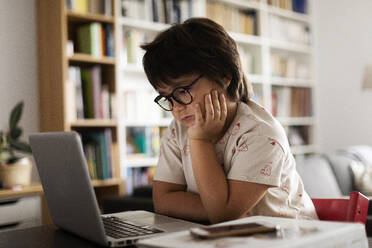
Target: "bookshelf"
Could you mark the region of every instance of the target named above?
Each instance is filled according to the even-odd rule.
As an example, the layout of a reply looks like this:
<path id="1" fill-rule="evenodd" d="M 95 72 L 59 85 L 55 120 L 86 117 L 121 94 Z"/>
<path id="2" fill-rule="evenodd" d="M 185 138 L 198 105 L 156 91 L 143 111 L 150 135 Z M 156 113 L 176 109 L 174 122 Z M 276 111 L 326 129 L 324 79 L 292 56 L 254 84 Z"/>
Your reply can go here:
<path id="1" fill-rule="evenodd" d="M 173 2 L 160 0 L 101 0 L 112 2 L 112 15 L 97 13 L 84 13 L 66 9 L 64 0 L 38 1 L 39 11 L 40 81 L 41 111 L 40 124 L 43 131 L 75 130 L 81 132 L 93 130 L 108 129 L 112 132 L 113 145 L 114 177 L 108 181 L 93 181 L 98 196 L 103 197 L 107 194 L 122 194 L 121 179 L 126 180 L 127 194 L 138 183 L 151 182 L 154 167 L 157 162 L 159 141 L 164 130 L 171 121 L 171 116 L 154 104 L 152 100 L 156 94 L 148 83 L 141 64 L 143 53 L 139 47 L 140 44 L 151 40 L 160 32 L 170 27 L 170 23 L 182 21 L 190 17 L 202 16 L 211 18 L 223 25 L 238 45 L 243 67 L 248 79 L 253 85 L 255 95 L 253 99 L 272 112 L 282 124 L 287 132 L 295 156 L 303 156 L 317 151 L 315 136 L 316 116 L 312 108 L 315 89 L 315 79 L 313 69 L 314 44 L 312 36 L 312 13 L 300 13 L 302 6 L 295 6 L 291 0 L 180 0 L 172 6 Z M 115 94 L 115 118 L 74 118 L 76 106 L 70 104 L 69 86 L 65 82 L 69 79 L 69 66 L 92 67 L 101 66 L 102 81 L 109 81 L 109 92 Z M 79 51 L 75 46 L 73 55 L 67 44 L 69 40 L 76 40 L 76 34 L 70 33 L 80 25 L 97 23 L 113 26 L 115 50 L 113 56 L 93 56 Z M 169 10 L 175 8 L 179 14 L 175 14 Z M 230 20 L 238 20 L 238 26 Z M 309 6 L 312 0 L 307 0 Z M 108 188 L 113 191 L 107 193 Z"/>
<path id="2" fill-rule="evenodd" d="M 95 170 L 103 170 L 109 173 L 102 177 L 92 177 L 92 183 L 100 206 L 105 196 L 124 194 L 124 183 L 120 176 L 119 131 L 117 118 L 113 111 L 117 108 L 115 98 L 117 87 L 116 73 L 117 63 L 115 35 L 116 25 L 116 7 L 115 0 L 94 0 L 90 1 L 70 0 L 52 0 L 50 1 L 36 1 L 37 9 L 39 73 L 40 119 L 40 131 L 78 131 L 82 136 L 85 151 L 87 143 L 86 136 L 99 134 L 105 139 L 95 144 L 94 151 L 96 158 L 94 166 Z M 86 113 L 86 109 L 79 109 L 78 105 L 79 101 L 88 101 L 91 97 L 93 113 Z M 83 29 L 88 30 L 92 36 L 88 44 L 79 36 Z M 76 87 L 77 75 L 82 76 L 82 71 L 86 71 L 87 78 L 81 78 L 80 88 Z M 92 93 L 84 88 L 91 84 L 93 88 Z M 93 25 L 100 33 L 94 33 Z M 76 93 L 79 88 L 83 93 Z M 104 145 L 106 153 L 102 153 Z M 95 45 L 96 40 L 101 45 Z M 90 51 L 85 50 L 88 45 Z M 98 169 L 98 162 L 102 168 Z M 97 104 L 97 95 L 100 100 Z M 99 53 L 92 53 L 99 50 Z M 93 74 L 94 69 L 97 74 Z M 92 165 L 88 163 L 90 169 Z"/>
<path id="3" fill-rule="evenodd" d="M 274 114 L 284 127 L 290 139 L 292 152 L 297 156 L 305 156 L 317 151 L 316 141 L 314 135 L 314 131 L 316 127 L 316 116 L 312 109 L 315 86 L 313 67 L 314 45 L 312 38 L 312 13 L 299 13 L 301 6 L 294 6 L 290 0 L 250 0 L 245 1 L 235 0 L 191 0 L 191 16 L 205 16 L 215 20 L 227 28 L 232 38 L 237 42 L 242 59 L 242 64 L 249 81 L 253 84 L 255 95 L 254 100 L 260 103 Z M 136 1 L 124 0 L 125 4 L 121 6 L 121 0 L 117 4 L 117 8 L 122 10 L 117 12 L 118 34 L 120 42 L 118 71 L 120 84 L 119 89 L 124 100 L 126 95 L 147 92 L 149 97 L 152 93 L 140 63 L 142 55 L 138 48 L 138 44 L 151 40 L 156 34 L 171 26 L 166 20 L 154 21 L 150 13 L 144 13 L 148 7 L 149 1 Z M 142 118 L 135 115 L 127 115 L 125 108 L 122 114 L 125 118 L 119 120 L 119 124 L 122 129 L 127 130 L 129 126 L 166 126 L 171 120 L 161 112 L 148 106 L 156 116 Z M 129 153 L 125 146 L 121 147 L 122 161 L 121 166 L 123 178 L 127 178 L 134 175 L 126 173 L 133 168 L 141 168 L 155 165 L 157 161 L 156 157 L 137 156 Z M 245 27 L 243 32 L 234 26 L 231 21 L 222 18 L 229 15 L 233 19 L 241 18 L 244 23 L 251 23 L 253 18 L 252 28 Z M 127 42 L 125 33 L 133 31 L 132 40 Z M 122 140 L 127 140 L 128 131 L 123 131 Z M 284 96 L 289 98 L 279 103 L 276 101 Z M 134 59 L 127 55 L 131 52 L 136 55 Z M 136 112 L 140 113 L 146 107 L 142 106 Z M 249 17 L 242 17 L 240 13 L 246 13 Z M 137 13 L 137 9 L 142 9 L 143 13 Z M 275 29 L 285 31 L 279 34 Z M 297 8 L 298 12 L 293 11 L 292 8 Z M 308 0 L 308 6 L 312 2 Z M 135 40 L 137 45 L 133 44 Z"/>

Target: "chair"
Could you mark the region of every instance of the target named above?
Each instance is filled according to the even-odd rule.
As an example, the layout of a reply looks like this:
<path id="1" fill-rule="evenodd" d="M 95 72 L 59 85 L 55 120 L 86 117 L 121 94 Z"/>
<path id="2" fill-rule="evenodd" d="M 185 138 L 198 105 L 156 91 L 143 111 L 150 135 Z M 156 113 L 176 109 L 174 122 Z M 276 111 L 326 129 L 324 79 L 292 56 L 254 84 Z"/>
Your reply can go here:
<path id="1" fill-rule="evenodd" d="M 355 191 L 350 193 L 350 199 L 328 199 L 312 198 L 317 214 L 320 220 L 335 221 L 356 222 L 360 222 L 366 224 L 367 215 L 369 203 L 369 199 L 365 196 L 359 192 Z"/>

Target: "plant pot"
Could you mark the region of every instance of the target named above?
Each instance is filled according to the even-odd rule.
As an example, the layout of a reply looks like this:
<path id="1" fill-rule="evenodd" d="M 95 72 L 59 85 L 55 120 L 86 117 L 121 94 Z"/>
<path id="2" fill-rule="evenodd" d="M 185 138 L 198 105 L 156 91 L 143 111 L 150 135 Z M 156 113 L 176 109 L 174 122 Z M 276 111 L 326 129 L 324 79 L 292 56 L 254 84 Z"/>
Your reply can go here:
<path id="1" fill-rule="evenodd" d="M 0 165 L 0 183 L 3 187 L 4 188 L 11 188 L 15 186 L 26 186 L 30 184 L 31 180 L 31 176 L 32 164 L 29 158 L 28 157 L 24 157 L 16 162 L 16 163 L 5 165 Z"/>

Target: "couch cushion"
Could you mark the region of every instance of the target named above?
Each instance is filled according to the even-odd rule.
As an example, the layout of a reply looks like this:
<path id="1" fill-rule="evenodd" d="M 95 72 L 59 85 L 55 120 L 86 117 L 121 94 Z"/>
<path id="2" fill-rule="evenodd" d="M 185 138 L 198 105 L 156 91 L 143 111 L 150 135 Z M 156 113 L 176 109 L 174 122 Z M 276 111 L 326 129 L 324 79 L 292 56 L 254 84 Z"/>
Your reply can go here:
<path id="1" fill-rule="evenodd" d="M 335 152 L 328 154 L 326 156 L 336 177 L 336 179 L 343 195 L 348 195 L 353 191 L 356 189 L 355 186 L 354 176 L 350 166 L 352 159 L 349 155 L 344 152 L 340 151 L 336 152 Z"/>
<path id="2" fill-rule="evenodd" d="M 312 155 L 304 159 L 296 159 L 297 165 L 297 170 L 300 175 L 302 179 L 304 184 L 304 188 L 311 198 L 324 198 L 339 197 L 343 195 L 339 187 L 335 176 L 328 161 L 323 156 L 319 155 Z"/>

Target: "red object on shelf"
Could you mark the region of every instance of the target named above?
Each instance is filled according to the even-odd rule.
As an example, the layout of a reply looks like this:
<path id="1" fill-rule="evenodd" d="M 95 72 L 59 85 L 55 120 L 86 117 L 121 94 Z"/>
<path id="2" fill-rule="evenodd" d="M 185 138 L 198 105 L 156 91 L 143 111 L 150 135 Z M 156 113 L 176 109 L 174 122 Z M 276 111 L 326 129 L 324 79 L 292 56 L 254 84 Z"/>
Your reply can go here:
<path id="1" fill-rule="evenodd" d="M 369 199 L 365 196 L 359 192 L 355 191 L 350 193 L 350 198 L 348 199 L 312 199 L 318 216 L 320 220 L 335 221 L 356 222 L 360 222 L 366 224 L 367 215 L 369 203 Z"/>

